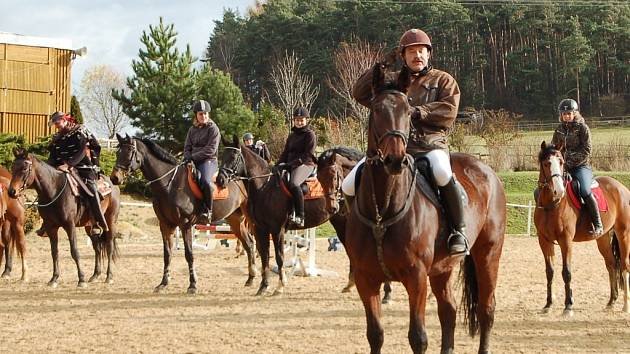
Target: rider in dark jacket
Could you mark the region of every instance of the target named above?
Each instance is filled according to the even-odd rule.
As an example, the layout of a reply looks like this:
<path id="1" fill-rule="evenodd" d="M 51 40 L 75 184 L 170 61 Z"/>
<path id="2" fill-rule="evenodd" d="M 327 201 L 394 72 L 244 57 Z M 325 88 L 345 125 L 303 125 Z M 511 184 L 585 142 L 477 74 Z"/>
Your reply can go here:
<path id="1" fill-rule="evenodd" d="M 218 168 L 217 156 L 218 148 L 221 137 L 218 126 L 210 119 L 209 114 L 211 110 L 211 105 L 206 101 L 200 100 L 193 103 L 193 111 L 195 115 L 193 119 L 193 126 L 190 127 L 186 137 L 184 149 L 184 161 L 188 162 L 192 161 L 201 173 L 201 188 L 203 193 L 206 210 L 202 213 L 200 223 L 210 223 L 212 220 L 212 210 L 213 206 L 212 193 L 212 177 L 217 172 Z"/>
<path id="2" fill-rule="evenodd" d="M 263 141 L 259 140 L 254 144 L 254 137 L 252 133 L 245 133 L 243 136 L 243 141 L 246 147 L 247 147 L 253 151 L 262 158 L 268 163 L 271 162 L 271 156 L 269 150 L 267 146 Z"/>
<path id="3" fill-rule="evenodd" d="M 592 220 L 593 228 L 592 233 L 596 236 L 600 236 L 603 232 L 603 227 L 596 199 L 591 191 L 592 175 L 592 169 L 590 165 L 590 161 L 592 146 L 590 129 L 586 124 L 578 109 L 578 105 L 576 101 L 572 99 L 565 99 L 560 102 L 558 109 L 560 123 L 553 135 L 552 142 L 555 146 L 563 152 L 567 172 L 575 179 L 579 180 L 580 190 L 580 195 L 584 200 Z"/>
<path id="4" fill-rule="evenodd" d="M 97 223 L 92 227 L 93 233 L 98 234 L 109 229 L 107 223 L 100 206 L 100 199 L 98 189 L 96 183 L 100 170 L 100 145 L 94 135 L 90 132 L 82 125 L 77 123 L 73 117 L 62 112 L 56 112 L 51 115 L 49 122 L 49 126 L 55 126 L 57 130 L 48 147 L 50 154 L 47 162 L 62 171 L 67 172 L 71 166 L 76 169 L 80 177 L 84 179 L 87 186 L 93 195 L 89 200 L 90 208 Z"/>
<path id="5" fill-rule="evenodd" d="M 294 207 L 294 212 L 290 217 L 290 221 L 303 228 L 304 224 L 304 200 L 302 191 L 300 186 L 314 170 L 316 165 L 315 149 L 317 144 L 317 139 L 315 133 L 308 124 L 309 112 L 303 107 L 298 107 L 293 114 L 293 125 L 291 134 L 288 137 L 283 151 L 278 161 L 278 166 L 285 166 L 289 168 L 291 172 L 289 189 L 293 197 Z"/>

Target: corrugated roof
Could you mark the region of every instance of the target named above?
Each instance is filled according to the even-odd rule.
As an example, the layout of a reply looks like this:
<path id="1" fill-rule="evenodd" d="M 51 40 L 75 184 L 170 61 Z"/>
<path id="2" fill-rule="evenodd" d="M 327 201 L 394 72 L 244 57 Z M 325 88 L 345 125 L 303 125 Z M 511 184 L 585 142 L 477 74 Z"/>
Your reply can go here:
<path id="1" fill-rule="evenodd" d="M 41 47 L 62 49 L 69 50 L 73 50 L 72 44 L 72 40 L 68 39 L 60 38 L 50 38 L 44 37 L 28 36 L 0 31 L 0 43 L 28 46 Z"/>

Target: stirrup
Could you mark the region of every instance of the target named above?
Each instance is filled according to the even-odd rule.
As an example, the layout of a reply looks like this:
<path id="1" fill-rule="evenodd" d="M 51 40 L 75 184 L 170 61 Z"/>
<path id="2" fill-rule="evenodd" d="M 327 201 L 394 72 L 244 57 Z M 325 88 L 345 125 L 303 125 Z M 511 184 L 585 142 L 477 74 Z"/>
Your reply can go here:
<path id="1" fill-rule="evenodd" d="M 469 246 L 467 237 L 462 233 L 457 230 L 453 230 L 449 236 L 447 240 L 447 246 L 450 256 L 469 255 Z M 463 240 L 463 249 L 461 248 L 461 244 L 452 245 L 451 242 L 455 237 L 461 237 Z M 455 248 L 452 246 L 458 246 Z"/>

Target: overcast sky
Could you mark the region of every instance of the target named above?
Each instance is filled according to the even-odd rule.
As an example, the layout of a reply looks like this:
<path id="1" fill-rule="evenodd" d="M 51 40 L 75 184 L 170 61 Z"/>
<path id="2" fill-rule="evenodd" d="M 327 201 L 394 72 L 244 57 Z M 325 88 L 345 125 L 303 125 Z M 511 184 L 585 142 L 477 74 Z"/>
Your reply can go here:
<path id="1" fill-rule="evenodd" d="M 179 47 L 184 49 L 186 44 L 190 44 L 193 55 L 199 58 L 203 53 L 214 25 L 213 21 L 222 19 L 223 11 L 228 8 L 238 10 L 242 15 L 256 0 L 129 0 L 125 1 L 111 0 L 0 0 L 0 31 L 30 36 L 71 39 L 74 48 L 87 47 L 87 56 L 76 59 L 73 64 L 72 78 L 73 90 L 76 90 L 86 69 L 99 64 L 107 64 L 126 75 L 131 75 L 131 60 L 137 58 L 140 45 L 140 37 L 143 30 L 148 30 L 149 25 L 159 24 L 159 17 L 162 16 L 167 24 L 173 23 L 178 34 L 177 41 Z"/>

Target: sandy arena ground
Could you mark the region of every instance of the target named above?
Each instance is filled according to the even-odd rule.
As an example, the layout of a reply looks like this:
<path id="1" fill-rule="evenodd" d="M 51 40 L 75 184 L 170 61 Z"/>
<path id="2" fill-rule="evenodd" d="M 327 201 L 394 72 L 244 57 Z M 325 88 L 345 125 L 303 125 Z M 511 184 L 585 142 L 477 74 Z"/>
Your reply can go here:
<path id="1" fill-rule="evenodd" d="M 243 287 L 246 277 L 246 257 L 235 258 L 234 247 L 195 251 L 199 293 L 193 296 L 185 294 L 188 283 L 187 267 L 182 250 L 177 251 L 172 263 L 171 285 L 164 293 L 156 294 L 152 290 L 161 280 L 163 263 L 161 238 L 150 215 L 151 209 L 139 211 L 123 207 L 122 239 L 119 244 L 122 257 L 115 267 L 115 284 L 90 283 L 86 289 L 76 288 L 77 276 L 65 236 L 60 243 L 61 275 L 59 288 L 52 289 L 45 285 L 53 272 L 48 241 L 28 234 L 30 283 L 19 282 L 20 269 L 19 260 L 14 260 L 12 279 L 0 281 L 1 351 L 15 353 L 72 352 L 283 353 L 364 353 L 370 350 L 365 335 L 365 316 L 356 291 L 346 294 L 339 293 L 345 284 L 348 261 L 344 252 L 328 252 L 325 238 L 318 241 L 317 263 L 320 268 L 337 272 L 337 277 L 292 277 L 284 295 L 277 297 L 254 297 L 260 277 L 251 288 Z M 562 318 L 563 288 L 559 267 L 555 280 L 556 306 L 548 315 L 539 313 L 545 301 L 545 280 L 543 260 L 535 237 L 507 237 L 504 248 L 497 292 L 497 310 L 491 349 L 496 353 L 630 353 L 630 315 L 621 313 L 620 300 L 612 312 L 604 309 L 609 291 L 607 274 L 594 242 L 576 244 L 573 265 L 574 317 Z M 411 353 L 407 339 L 408 317 L 407 297 L 401 285 L 394 284 L 394 302 L 384 307 L 385 353 Z M 430 354 L 439 352 L 440 332 L 435 300 L 429 299 L 426 315 Z M 456 353 L 472 353 L 477 351 L 478 337 L 472 339 L 466 335 L 464 326 L 459 323 L 456 332 Z M 88 278 L 93 269 L 93 252 L 83 235 L 80 242 L 81 262 Z M 275 276 L 272 285 L 278 284 Z"/>

